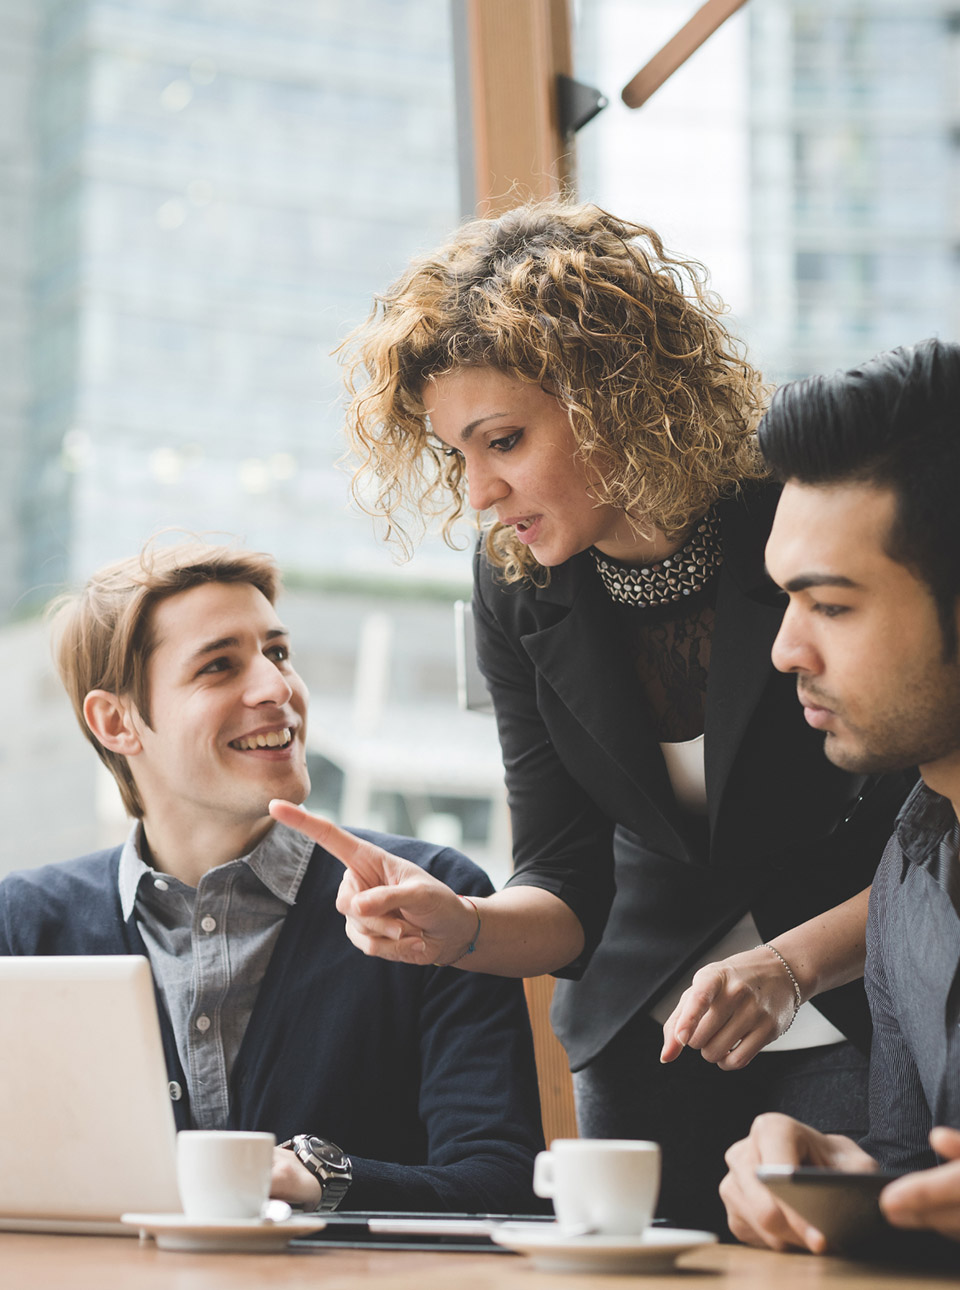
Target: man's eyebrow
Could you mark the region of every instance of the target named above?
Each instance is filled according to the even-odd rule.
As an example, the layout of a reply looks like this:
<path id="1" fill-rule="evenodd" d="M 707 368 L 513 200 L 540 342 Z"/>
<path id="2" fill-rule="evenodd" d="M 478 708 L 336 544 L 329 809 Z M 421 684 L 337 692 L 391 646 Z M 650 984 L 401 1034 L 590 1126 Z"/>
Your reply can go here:
<path id="1" fill-rule="evenodd" d="M 228 636 L 206 643 L 201 646 L 190 655 L 187 662 L 191 663 L 220 650 L 238 647 L 241 642 L 238 636 Z M 288 629 L 282 626 L 268 630 L 265 637 L 268 642 L 281 637 L 286 637 L 290 634 Z"/>
<path id="2" fill-rule="evenodd" d="M 800 575 L 783 584 L 783 590 L 791 593 L 803 591 L 815 587 L 823 586 L 862 590 L 862 585 L 847 576 L 813 572 Z"/>

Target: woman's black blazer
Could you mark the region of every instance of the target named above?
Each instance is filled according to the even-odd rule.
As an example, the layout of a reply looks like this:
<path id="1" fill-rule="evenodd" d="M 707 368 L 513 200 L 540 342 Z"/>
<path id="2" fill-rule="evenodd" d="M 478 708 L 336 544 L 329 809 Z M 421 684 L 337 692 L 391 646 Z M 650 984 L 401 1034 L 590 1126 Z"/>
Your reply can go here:
<path id="1" fill-rule="evenodd" d="M 823 737 L 804 722 L 794 677 L 776 672 L 769 657 L 783 611 L 782 599 L 764 572 L 763 553 L 779 490 L 766 484 L 718 504 L 725 557 L 719 576 L 705 715 L 706 822 L 692 821 L 678 809 L 618 621 L 587 551 L 553 570 L 548 587 L 506 586 L 480 553 L 477 558 L 474 609 L 479 660 L 496 708 L 514 835 L 514 883 L 542 886 L 563 898 L 580 917 L 588 943 L 583 957 L 562 972 L 555 997 L 553 1022 L 576 1070 L 591 1060 L 637 1010 L 657 1000 L 695 959 L 751 909 L 765 940 L 869 886 L 898 809 L 916 775 L 868 777 L 841 772 L 823 754 Z M 820 996 L 815 1004 L 861 1048 L 869 1044 L 869 1016 L 859 983 Z"/>

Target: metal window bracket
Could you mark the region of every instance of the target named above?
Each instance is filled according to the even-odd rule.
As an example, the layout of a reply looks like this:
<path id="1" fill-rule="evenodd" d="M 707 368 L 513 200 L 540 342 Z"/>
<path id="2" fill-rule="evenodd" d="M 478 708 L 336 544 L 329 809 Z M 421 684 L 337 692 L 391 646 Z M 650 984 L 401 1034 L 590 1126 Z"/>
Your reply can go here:
<path id="1" fill-rule="evenodd" d="M 569 138 L 608 106 L 609 99 L 600 91 L 561 73 L 557 76 L 558 107 L 560 131 Z"/>

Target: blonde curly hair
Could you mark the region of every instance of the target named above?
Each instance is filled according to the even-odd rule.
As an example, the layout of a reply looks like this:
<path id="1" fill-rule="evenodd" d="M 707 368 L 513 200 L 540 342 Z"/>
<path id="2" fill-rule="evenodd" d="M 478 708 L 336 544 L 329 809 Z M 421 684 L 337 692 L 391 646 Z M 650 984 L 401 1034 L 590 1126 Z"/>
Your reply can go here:
<path id="1" fill-rule="evenodd" d="M 581 463 L 597 502 L 622 509 L 641 533 L 654 527 L 674 537 L 719 498 L 768 473 L 757 448 L 755 431 L 769 392 L 721 321 L 726 306 L 707 287 L 704 266 L 672 257 L 652 229 L 616 218 L 598 207 L 553 200 L 523 205 L 498 217 L 465 223 L 436 253 L 416 260 L 375 303 L 370 315 L 342 346 L 349 394 L 348 436 L 361 461 L 352 488 L 362 509 L 387 521 L 387 535 L 411 553 L 410 522 L 421 532 L 427 519 L 442 516 L 444 537 L 452 543 L 452 527 L 466 508 L 464 463 L 431 435 L 423 397 L 427 380 L 465 367 L 488 367 L 542 387 L 568 412 Z M 494 522 L 486 526 L 486 553 L 507 582 L 544 581 L 546 572 L 512 530 Z"/>

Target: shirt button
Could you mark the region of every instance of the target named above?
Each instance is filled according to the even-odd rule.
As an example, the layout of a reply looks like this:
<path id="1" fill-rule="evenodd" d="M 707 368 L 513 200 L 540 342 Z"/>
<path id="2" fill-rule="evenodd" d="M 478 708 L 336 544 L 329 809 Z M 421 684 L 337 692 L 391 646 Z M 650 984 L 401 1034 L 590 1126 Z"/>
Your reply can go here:
<path id="1" fill-rule="evenodd" d="M 169 888 L 169 883 L 162 879 L 158 878 L 154 880 L 154 886 L 156 890 L 163 892 L 167 891 Z"/>
<path id="2" fill-rule="evenodd" d="M 168 1085 L 168 1090 L 171 1100 L 175 1102 L 181 1100 L 182 1096 L 182 1089 L 180 1085 L 177 1081 L 170 1081 Z"/>
<path id="3" fill-rule="evenodd" d="M 215 930 L 217 925 L 216 920 L 214 917 L 207 915 L 202 918 L 200 925 L 205 932 L 211 932 Z"/>
<path id="4" fill-rule="evenodd" d="M 205 1033 L 210 1028 L 211 1022 L 210 1018 L 207 1015 L 203 1014 L 196 1018 L 195 1026 L 200 1032 Z"/>

